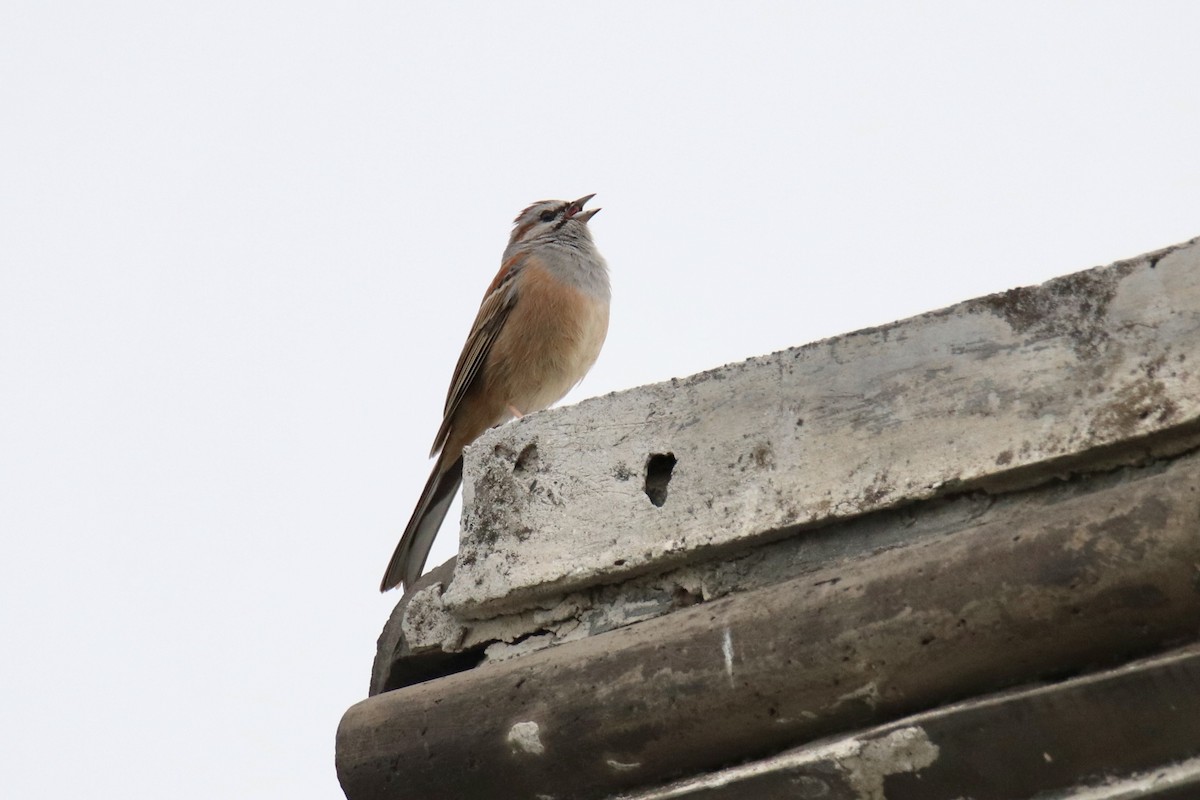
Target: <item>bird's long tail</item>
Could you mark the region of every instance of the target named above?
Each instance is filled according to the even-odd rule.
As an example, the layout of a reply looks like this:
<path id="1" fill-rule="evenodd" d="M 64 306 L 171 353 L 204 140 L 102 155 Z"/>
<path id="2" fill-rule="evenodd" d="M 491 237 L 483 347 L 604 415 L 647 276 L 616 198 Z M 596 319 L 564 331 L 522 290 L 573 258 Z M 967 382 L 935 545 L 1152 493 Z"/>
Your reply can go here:
<path id="1" fill-rule="evenodd" d="M 437 533 L 462 480 L 463 460 L 461 456 L 443 472 L 440 463 L 436 463 L 426 484 L 411 518 L 390 560 L 381 583 L 380 591 L 384 592 L 398 585 L 411 587 L 420 576 Z"/>

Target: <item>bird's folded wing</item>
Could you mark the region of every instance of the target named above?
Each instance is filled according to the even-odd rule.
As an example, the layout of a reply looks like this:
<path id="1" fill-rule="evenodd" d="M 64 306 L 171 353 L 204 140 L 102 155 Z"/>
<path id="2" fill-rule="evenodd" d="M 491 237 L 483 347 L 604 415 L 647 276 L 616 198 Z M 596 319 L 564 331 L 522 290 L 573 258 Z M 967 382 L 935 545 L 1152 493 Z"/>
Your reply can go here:
<path id="1" fill-rule="evenodd" d="M 455 368 L 446 400 L 443 419 L 430 454 L 435 454 L 444 446 L 449 435 L 451 424 L 469 389 L 479 374 L 484 363 L 517 298 L 514 277 L 521 270 L 527 255 L 524 251 L 515 254 L 505 261 L 484 298 Z"/>

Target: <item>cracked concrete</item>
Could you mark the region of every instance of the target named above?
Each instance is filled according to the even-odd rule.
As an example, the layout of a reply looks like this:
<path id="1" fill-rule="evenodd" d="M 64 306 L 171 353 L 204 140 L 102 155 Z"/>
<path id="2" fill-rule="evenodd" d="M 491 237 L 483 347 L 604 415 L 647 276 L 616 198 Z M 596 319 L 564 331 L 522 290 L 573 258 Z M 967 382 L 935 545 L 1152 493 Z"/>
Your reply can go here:
<path id="1" fill-rule="evenodd" d="M 1195 639 L 1200 597 L 1197 579 L 1200 453 L 1007 494 L 940 501 L 941 509 L 908 509 L 915 522 L 905 528 L 900 509 L 868 539 L 861 529 L 832 530 L 824 546 L 833 559 L 813 572 L 794 562 L 795 577 L 733 592 L 661 616 L 460 672 L 378 694 L 347 712 L 339 738 L 339 773 L 350 797 L 386 797 L 387 780 L 403 775 L 405 797 L 488 797 L 500 776 L 516 797 L 572 786 L 571 797 L 598 798 L 749 759 L 1010 686 L 1049 681 Z M 1128 708 L 1130 693 L 1116 693 L 1122 724 L 1103 728 L 1113 712 L 1099 708 L 1088 719 L 1087 738 L 1131 736 L 1141 743 L 1168 722 L 1176 727 L 1175 744 L 1193 744 L 1200 733 L 1195 685 L 1167 676 L 1155 706 Z M 513 723 L 536 720 L 548 760 L 538 767 L 512 761 L 506 736 Z M 989 750 L 988 728 L 972 721 L 936 744 L 959 747 L 949 766 Z M 1070 703 L 1044 718 L 1065 725 L 1060 744 L 1045 750 L 1064 763 L 1088 706 Z M 783 549 L 738 559 L 765 581 L 772 561 L 787 562 Z M 487 766 L 472 770 L 453 769 L 467 759 Z M 1126 746 L 1122 738 L 1104 751 L 1106 759 Z M 607 762 L 642 766 L 616 773 Z M 887 773 L 884 783 L 903 782 L 904 773 Z M 1013 732 L 1006 744 L 1021 746 L 1025 736 Z M 839 542 L 858 551 L 835 557 Z M 1126 725 L 1135 712 L 1143 717 L 1137 728 Z"/>
<path id="2" fill-rule="evenodd" d="M 837 569 L 886 551 L 936 541 L 947 534 L 992 525 L 1054 507 L 1075 498 L 1157 474 L 1175 464 L 1193 460 L 1198 456 L 1186 453 L 1168 459 L 1148 460 L 1138 464 L 1078 473 L 1040 489 L 993 494 L 977 490 L 845 520 L 798 537 L 790 537 L 651 576 L 642 576 L 618 585 L 606 585 L 566 595 L 551 607 L 480 619 L 459 619 L 442 601 L 442 582 L 422 585 L 408 597 L 409 609 L 400 615 L 407 647 L 400 654 L 382 654 L 373 679 L 373 693 L 389 687 L 385 669 L 390 660 L 424 652 L 459 653 L 482 651 L 482 662 L 499 661 L 617 629 L 741 592 L 751 591 L 807 575 L 829 573 L 821 582 L 835 586 L 841 582 Z M 846 693 L 842 699 L 871 698 L 866 686 Z M 1124 517 L 1118 514 L 1106 523 L 1116 534 Z M 1134 509 L 1138 516 L 1155 513 L 1151 507 Z"/>
<path id="3" fill-rule="evenodd" d="M 573 592 L 656 574 L 858 516 L 973 489 L 1008 490 L 1056 479 L 1103 456 L 1113 465 L 1180 451 L 1200 441 L 1200 371 L 1192 366 L 1200 347 L 1200 244 L 1193 242 L 1131 260 L 979 299 L 902 321 L 531 416 L 490 432 L 467 452 L 462 544 L 454 578 L 442 601 L 461 618 L 483 618 L 551 605 Z"/>
<path id="4" fill-rule="evenodd" d="M 776 439 L 780 424 L 815 437 L 821 413 L 779 417 L 752 412 L 766 371 L 770 390 L 809 347 L 727 367 L 669 385 L 680 396 L 673 406 L 660 384 L 592 402 L 598 409 L 566 409 L 493 432 L 482 481 L 496 483 L 488 495 L 469 497 L 466 515 L 482 528 L 469 535 L 453 581 L 417 586 L 401 616 L 405 654 L 478 652 L 484 661 L 501 660 L 668 614 L 694 604 L 777 582 L 845 560 L 1012 513 L 1024 500 L 1012 490 L 1151 462 L 1160 453 L 1177 453 L 1200 442 L 1200 375 L 1191 372 L 1189 347 L 1200 343 L 1200 245 L 1193 244 L 965 304 L 886 327 L 818 344 L 844 370 L 872 373 L 855 365 L 848 347 L 856 340 L 901 341 L 911 349 L 917 339 L 963 320 L 1003 321 L 1012 337 L 995 336 L 986 349 L 977 334 L 963 335 L 932 361 L 925 346 L 907 371 L 917 381 L 959 387 L 938 401 L 944 406 L 959 402 L 958 420 L 944 424 L 929 415 L 902 417 L 901 377 L 879 384 L 871 397 L 889 410 L 872 407 L 864 397 L 825 392 L 854 414 L 824 416 L 848 424 L 830 434 L 855 440 L 863 430 L 881 439 L 890 427 L 917 429 L 925 441 L 958 429 L 966 417 L 978 428 L 972 439 L 891 463 L 879 458 L 828 456 L 815 465 L 798 458 L 799 448 L 838 450 L 830 443 Z M 727 449 L 708 497 L 688 487 L 686 459 L 669 468 L 670 492 L 661 508 L 651 504 L 639 473 L 646 465 L 616 450 L 564 449 L 579 439 L 615 433 L 621 441 L 654 442 L 643 449 L 684 454 L 745 440 L 745 450 Z M 651 509 L 682 509 L 637 533 L 621 533 L 630 549 L 619 554 L 615 536 L 629 525 L 620 513 L 592 532 L 572 526 L 539 538 L 533 526 L 578 520 L 580 513 L 600 514 L 632 493 Z M 696 414 L 698 387 L 715 386 L 735 420 L 752 417 L 766 430 L 718 436 L 717 420 Z M 649 431 L 608 424 L 599 434 L 583 429 L 601 413 L 611 422 L 622 416 L 606 407 L 640 400 Z M 491 598 L 464 605 L 462 584 L 475 585 L 483 551 L 506 564 L 489 579 Z M 1064 370 L 1062 381 L 1011 373 L 1044 371 L 1024 349 L 1037 342 L 1036 357 Z M 742 511 L 734 515 L 718 496 L 729 480 L 736 480 Z M 567 582 L 558 571 L 564 544 L 582 549 Z M 671 518 L 690 526 L 711 518 L 716 529 L 707 535 L 670 526 Z M 780 514 L 793 520 L 821 514 L 816 523 L 778 527 Z M 911 469 L 918 456 L 938 465 L 938 475 Z M 1015 361 L 1006 373 L 993 363 L 1001 351 Z M 589 536 L 607 547 L 589 551 L 581 542 Z M 773 408 L 797 404 L 794 399 L 773 397 Z M 854 498 L 833 482 L 857 485 Z M 390 684 L 376 670 L 375 691 Z M 878 354 L 854 350 L 878 366 Z M 522 590 L 511 583 L 519 578 L 534 582 Z M 824 486 L 816 494 L 802 492 L 803 486 Z M 611 486 L 626 487 L 616 502 Z M 594 495 L 576 487 L 585 478 Z"/>
<path id="5" fill-rule="evenodd" d="M 348 796 L 492 796 L 497 780 L 520 796 L 616 797 L 738 797 L 927 798 L 931 786 L 963 787 L 963 763 L 1007 798 L 1075 785 L 1098 764 L 1116 765 L 1132 787 L 1200 787 L 1200 773 L 1178 759 L 1195 751 L 1200 658 L 1196 649 L 1099 679 L 1060 679 L 1194 640 L 1200 588 L 1195 496 L 1200 483 L 1200 375 L 1190 365 L 1200 342 L 1200 241 L 699 375 L 531 417 L 489 434 L 470 452 L 462 555 L 422 578 L 401 601 L 381 637 L 370 697 L 347 712 L 338 736 L 338 770 Z M 1027 688 L 995 701 L 980 695 L 1020 684 Z M 1103 739 L 1100 756 L 1076 747 L 1081 728 L 1093 749 Z M 1093 796 L 1131 796 L 1112 782 Z"/>

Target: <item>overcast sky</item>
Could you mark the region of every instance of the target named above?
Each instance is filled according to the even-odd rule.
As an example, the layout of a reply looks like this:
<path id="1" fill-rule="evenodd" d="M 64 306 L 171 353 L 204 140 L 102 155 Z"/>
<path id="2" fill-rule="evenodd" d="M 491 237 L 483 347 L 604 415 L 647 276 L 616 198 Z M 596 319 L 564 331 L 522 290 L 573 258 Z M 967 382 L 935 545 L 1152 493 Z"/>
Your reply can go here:
<path id="1" fill-rule="evenodd" d="M 517 212 L 532 200 L 597 193 L 593 235 L 612 267 L 613 301 L 609 340 L 594 370 L 566 402 L 697 371 L 1130 256 L 1200 235 L 1200 3 L 851 3 L 749 2 L 421 3 L 82 3 L 8 0 L 0 5 L 0 559 L 2 795 L 15 798 L 337 798 L 333 740 L 340 713 L 365 695 L 376 635 L 399 595 L 378 595 L 377 582 L 421 488 L 452 367 Z M 447 524 L 430 564 L 454 552 L 456 525 Z"/>

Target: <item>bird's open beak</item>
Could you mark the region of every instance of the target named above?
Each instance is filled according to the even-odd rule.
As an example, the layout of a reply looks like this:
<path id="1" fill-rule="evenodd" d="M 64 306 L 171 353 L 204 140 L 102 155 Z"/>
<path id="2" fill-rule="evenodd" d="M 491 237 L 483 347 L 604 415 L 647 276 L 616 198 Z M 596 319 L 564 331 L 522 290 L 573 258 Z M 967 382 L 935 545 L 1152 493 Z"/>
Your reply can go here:
<path id="1" fill-rule="evenodd" d="M 593 193 L 580 198 L 571 203 L 568 207 L 566 214 L 568 219 L 575 219 L 585 223 L 591 219 L 601 209 L 597 208 L 586 211 L 582 211 L 584 205 L 596 195 Z"/>

